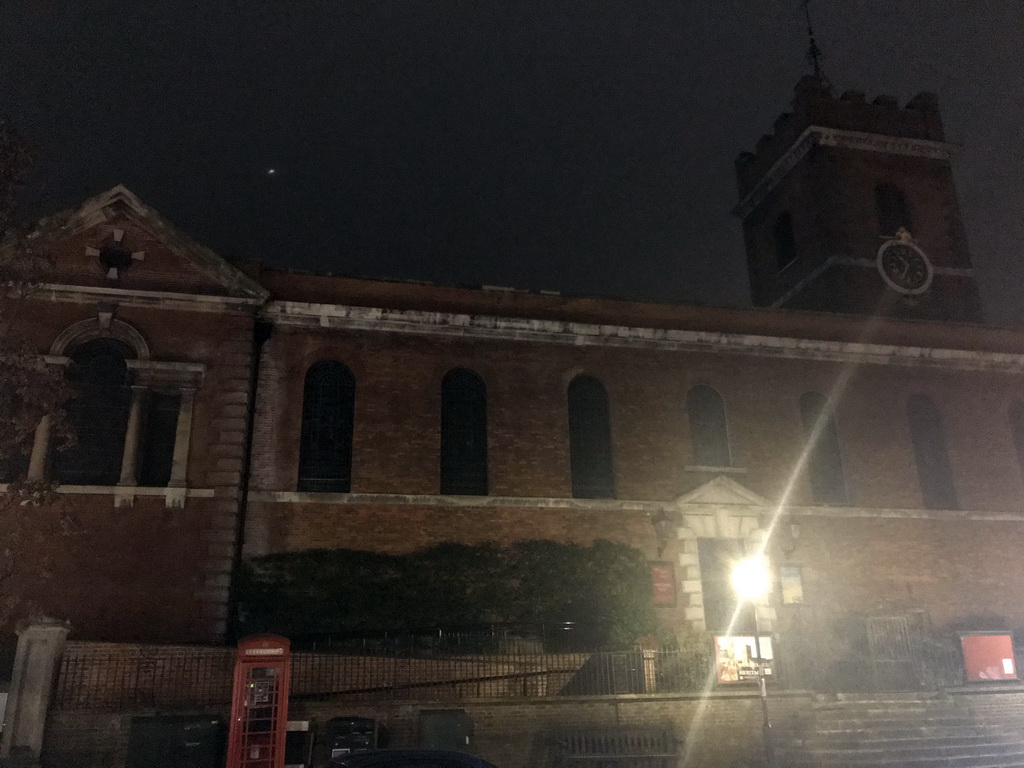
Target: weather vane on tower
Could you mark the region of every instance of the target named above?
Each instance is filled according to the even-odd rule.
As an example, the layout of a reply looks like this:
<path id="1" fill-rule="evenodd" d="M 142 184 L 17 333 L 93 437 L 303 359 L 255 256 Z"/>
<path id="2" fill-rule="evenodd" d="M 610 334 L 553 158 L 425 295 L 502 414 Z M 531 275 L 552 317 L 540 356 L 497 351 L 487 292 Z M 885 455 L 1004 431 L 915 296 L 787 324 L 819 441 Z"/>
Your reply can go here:
<path id="1" fill-rule="evenodd" d="M 809 40 L 809 44 L 806 55 L 806 59 L 812 66 L 814 76 L 826 90 L 831 90 L 831 85 L 822 70 L 821 61 L 823 57 L 823 53 L 817 44 L 810 9 L 810 0 L 802 0 L 802 5 L 804 12 Z"/>

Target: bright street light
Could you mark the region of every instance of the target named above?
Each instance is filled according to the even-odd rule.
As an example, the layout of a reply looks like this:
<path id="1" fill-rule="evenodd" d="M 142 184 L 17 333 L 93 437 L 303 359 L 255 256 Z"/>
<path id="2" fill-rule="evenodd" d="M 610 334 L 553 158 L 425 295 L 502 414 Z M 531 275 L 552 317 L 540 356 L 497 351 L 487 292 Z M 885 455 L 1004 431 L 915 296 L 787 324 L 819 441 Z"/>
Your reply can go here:
<path id="1" fill-rule="evenodd" d="M 753 602 L 762 598 L 770 592 L 772 587 L 772 578 L 766 559 L 762 556 L 752 556 L 735 563 L 731 575 L 731 581 L 734 592 L 741 600 Z"/>
<path id="2" fill-rule="evenodd" d="M 731 585 L 739 600 L 751 603 L 753 616 L 754 644 L 759 686 L 760 699 L 762 714 L 763 742 L 767 768 L 775 768 L 774 745 L 768 707 L 764 660 L 762 656 L 755 603 L 772 592 L 772 577 L 767 560 L 763 555 L 756 555 L 737 562 L 733 567 L 731 574 Z"/>

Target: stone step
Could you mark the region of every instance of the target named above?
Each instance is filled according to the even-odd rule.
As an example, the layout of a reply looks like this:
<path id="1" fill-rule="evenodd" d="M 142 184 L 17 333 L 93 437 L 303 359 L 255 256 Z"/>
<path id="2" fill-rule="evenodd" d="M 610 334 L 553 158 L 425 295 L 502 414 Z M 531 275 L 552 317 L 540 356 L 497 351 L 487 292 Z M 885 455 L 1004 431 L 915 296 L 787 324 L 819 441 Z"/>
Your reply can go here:
<path id="1" fill-rule="evenodd" d="M 857 759 L 889 756 L 913 759 L 919 759 L 945 757 L 965 757 L 981 754 L 1004 755 L 1024 755 L 1024 744 L 995 744 L 990 742 L 981 744 L 930 746 L 911 746 L 897 747 L 890 745 L 879 745 L 875 747 L 860 747 L 844 749 L 830 745 L 816 749 L 811 749 L 811 753 L 820 754 L 842 755 Z"/>
<path id="2" fill-rule="evenodd" d="M 951 736 L 892 736 L 880 738 L 872 734 L 863 734 L 857 739 L 840 739 L 813 737 L 805 740 L 803 744 L 804 748 L 826 748 L 838 750 L 853 750 L 862 748 L 876 748 L 880 745 L 896 750 L 910 750 L 920 748 L 936 748 L 960 746 L 970 747 L 996 743 L 1003 743 L 992 733 Z M 1016 743 L 1007 739 L 1007 743 Z"/>
<path id="3" fill-rule="evenodd" d="M 950 701 L 941 694 L 916 691 L 907 691 L 903 692 L 890 692 L 870 694 L 856 693 L 835 693 L 831 701 L 822 700 L 822 703 L 845 703 L 849 704 L 858 703 L 897 703 L 901 704 L 910 701 Z"/>
<path id="4" fill-rule="evenodd" d="M 873 718 L 869 719 L 852 717 L 842 718 L 831 718 L 824 721 L 817 721 L 815 725 L 816 729 L 822 732 L 908 730 L 912 731 L 923 728 L 938 730 L 945 728 L 955 729 L 979 725 L 976 719 L 963 716 L 952 716 L 941 718 Z M 986 723 L 992 728 L 996 728 L 999 724 Z"/>
<path id="5" fill-rule="evenodd" d="M 1009 768 L 1024 765 L 1024 754 L 996 754 L 978 753 L 967 756 L 913 757 L 903 756 L 864 756 L 856 759 L 848 755 L 833 755 L 828 753 L 808 755 L 776 751 L 776 764 L 785 768 L 863 768 L 903 766 L 907 768 L 948 768 L 952 766 L 967 768 Z"/>
<path id="6" fill-rule="evenodd" d="M 922 758 L 903 756 L 872 756 L 856 760 L 850 756 L 816 755 L 811 764 L 824 768 L 1015 768 L 1024 765 L 1024 751 L 1013 755 L 980 753 L 971 756 Z"/>
<path id="7" fill-rule="evenodd" d="M 917 738 L 933 736 L 938 737 L 948 736 L 953 737 L 960 735 L 997 735 L 1001 733 L 1014 734 L 1020 730 L 1020 723 L 994 723 L 990 722 L 980 723 L 972 720 L 964 719 L 959 721 L 894 724 L 890 722 L 884 725 L 868 724 L 861 721 L 851 721 L 843 725 L 836 723 L 817 727 L 812 732 L 835 738 L 864 735 L 874 738 Z"/>

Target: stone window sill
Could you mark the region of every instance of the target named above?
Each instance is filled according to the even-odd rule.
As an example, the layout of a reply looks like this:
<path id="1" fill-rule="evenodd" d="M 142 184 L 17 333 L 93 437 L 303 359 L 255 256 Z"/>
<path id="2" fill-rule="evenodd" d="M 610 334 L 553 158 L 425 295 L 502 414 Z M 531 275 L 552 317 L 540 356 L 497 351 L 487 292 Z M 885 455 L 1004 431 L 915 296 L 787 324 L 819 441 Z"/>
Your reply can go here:
<path id="1" fill-rule="evenodd" d="M 701 472 L 721 474 L 747 474 L 747 469 L 742 467 L 720 466 L 698 465 L 685 465 L 684 470 L 690 472 Z"/>
<path id="2" fill-rule="evenodd" d="M 115 506 L 119 507 L 132 506 L 136 497 L 141 496 L 164 496 L 166 508 L 179 508 L 184 506 L 186 498 L 212 498 L 215 494 L 214 489 L 201 489 L 181 487 L 164 487 L 77 485 L 62 484 L 55 487 L 55 492 L 64 495 L 114 495 Z M 8 484 L 0 483 L 0 492 L 7 492 Z"/>

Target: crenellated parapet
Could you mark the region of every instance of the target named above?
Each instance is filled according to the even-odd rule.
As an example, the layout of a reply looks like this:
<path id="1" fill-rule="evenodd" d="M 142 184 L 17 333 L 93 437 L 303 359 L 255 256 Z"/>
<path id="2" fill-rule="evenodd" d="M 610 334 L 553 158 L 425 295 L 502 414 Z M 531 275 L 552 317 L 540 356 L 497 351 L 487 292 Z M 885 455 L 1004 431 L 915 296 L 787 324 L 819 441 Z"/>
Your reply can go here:
<path id="1" fill-rule="evenodd" d="M 826 127 L 834 131 L 870 134 L 924 142 L 945 143 L 945 135 L 936 95 L 928 92 L 918 93 L 902 109 L 895 97 L 881 94 L 869 101 L 863 91 L 848 90 L 836 98 L 815 76 L 806 76 L 797 83 L 790 111 L 782 114 L 775 120 L 773 133 L 762 135 L 753 152 L 741 152 L 735 161 L 740 199 L 745 198 L 783 156 L 815 126 Z"/>

